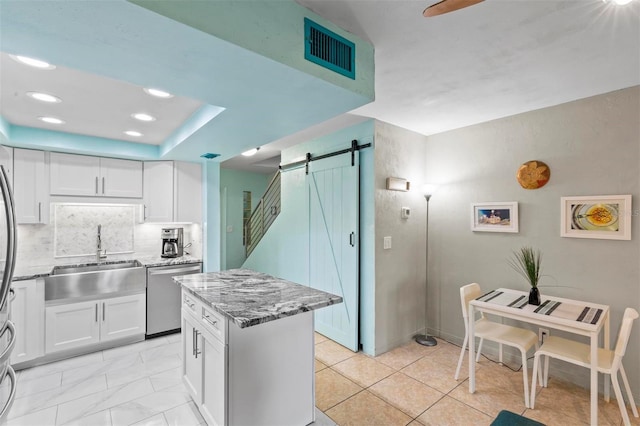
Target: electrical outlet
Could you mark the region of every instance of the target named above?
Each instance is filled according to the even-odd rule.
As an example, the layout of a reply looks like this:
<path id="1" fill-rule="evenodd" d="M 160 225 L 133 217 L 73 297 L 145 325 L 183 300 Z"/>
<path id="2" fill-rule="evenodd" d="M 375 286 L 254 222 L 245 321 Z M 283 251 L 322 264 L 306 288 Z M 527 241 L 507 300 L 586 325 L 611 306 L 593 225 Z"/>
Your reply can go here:
<path id="1" fill-rule="evenodd" d="M 550 334 L 548 329 L 540 328 L 539 329 L 539 342 L 542 343 L 544 342 L 544 338 L 549 336 Z"/>

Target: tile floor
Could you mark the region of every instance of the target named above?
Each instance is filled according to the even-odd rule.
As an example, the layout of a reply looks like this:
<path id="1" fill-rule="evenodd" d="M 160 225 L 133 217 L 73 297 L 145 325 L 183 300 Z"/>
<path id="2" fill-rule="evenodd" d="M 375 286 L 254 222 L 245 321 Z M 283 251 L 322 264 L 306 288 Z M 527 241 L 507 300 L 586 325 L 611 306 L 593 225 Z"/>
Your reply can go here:
<path id="1" fill-rule="evenodd" d="M 441 340 L 436 347 L 424 347 L 412 342 L 375 358 L 352 352 L 316 333 L 316 425 L 361 425 L 365 426 L 420 425 L 488 425 L 501 409 L 507 409 L 550 425 L 570 426 L 589 424 L 589 392 L 573 385 L 550 379 L 550 388 L 539 390 L 535 410 L 524 409 L 522 391 L 522 375 L 484 359 L 479 364 L 477 372 L 477 392 L 472 395 L 467 392 L 466 365 L 458 382 L 452 379 L 460 348 Z M 6 425 L 46 426 L 51 425 L 172 425 L 187 426 L 205 424 L 182 384 L 180 374 L 180 335 L 171 335 L 24 370 L 18 373 L 18 392 Z M 621 425 L 621 418 L 616 404 L 602 401 L 600 407 L 600 425 Z M 640 421 L 630 415 L 633 425 L 640 425 Z"/>
<path id="2" fill-rule="evenodd" d="M 459 381 L 453 379 L 461 347 L 439 340 L 436 347 L 425 347 L 412 342 L 374 358 L 360 354 L 356 354 L 316 333 L 316 406 L 338 425 L 378 425 L 382 426 L 405 425 L 489 425 L 502 408 L 552 426 L 588 425 L 590 420 L 589 391 L 549 377 L 549 388 L 538 388 L 535 410 L 525 409 L 523 397 L 522 371 L 516 371 L 482 358 L 476 371 L 476 394 L 468 393 L 467 357 L 464 362 Z M 601 399 L 599 407 L 599 425 L 622 425 L 622 419 L 615 399 L 608 403 Z M 640 421 L 628 410 L 632 425 L 640 425 Z"/>

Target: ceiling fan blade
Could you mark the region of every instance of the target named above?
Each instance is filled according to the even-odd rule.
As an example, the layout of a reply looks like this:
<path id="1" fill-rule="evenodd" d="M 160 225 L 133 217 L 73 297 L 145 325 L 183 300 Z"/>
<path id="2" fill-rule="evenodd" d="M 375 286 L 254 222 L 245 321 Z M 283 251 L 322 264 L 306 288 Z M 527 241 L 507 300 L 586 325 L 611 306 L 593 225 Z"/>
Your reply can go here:
<path id="1" fill-rule="evenodd" d="M 431 17 L 454 11 L 470 6 L 474 5 L 483 1 L 484 0 L 443 0 L 426 8 L 423 12 L 423 17 Z"/>

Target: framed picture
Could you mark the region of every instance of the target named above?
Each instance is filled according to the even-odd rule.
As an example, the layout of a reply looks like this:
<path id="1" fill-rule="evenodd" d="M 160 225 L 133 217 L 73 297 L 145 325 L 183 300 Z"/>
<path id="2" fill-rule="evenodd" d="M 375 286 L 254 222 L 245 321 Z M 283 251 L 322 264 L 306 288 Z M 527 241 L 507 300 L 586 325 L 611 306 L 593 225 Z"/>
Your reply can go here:
<path id="1" fill-rule="evenodd" d="M 574 196 L 561 198 L 561 237 L 631 240 L 631 195 L 610 195 L 608 196 Z"/>
<path id="2" fill-rule="evenodd" d="M 518 221 L 518 202 L 493 202 L 491 203 L 471 203 L 472 214 L 471 227 L 471 231 L 496 232 L 504 232 L 515 233 L 519 232 Z"/>

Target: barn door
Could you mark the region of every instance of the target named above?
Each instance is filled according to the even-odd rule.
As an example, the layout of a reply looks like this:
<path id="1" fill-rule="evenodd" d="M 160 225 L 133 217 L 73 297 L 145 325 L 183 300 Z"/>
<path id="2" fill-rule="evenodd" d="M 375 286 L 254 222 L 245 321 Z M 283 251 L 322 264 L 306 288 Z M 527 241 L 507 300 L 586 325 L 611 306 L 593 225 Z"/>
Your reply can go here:
<path id="1" fill-rule="evenodd" d="M 310 264 L 310 285 L 314 288 L 342 296 L 344 302 L 315 311 L 315 325 L 316 331 L 354 351 L 358 351 L 359 259 L 359 157 L 356 151 L 353 166 L 351 155 L 341 155 L 309 163 L 309 173 L 307 179 L 307 186 L 309 198 Z"/>

